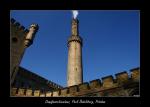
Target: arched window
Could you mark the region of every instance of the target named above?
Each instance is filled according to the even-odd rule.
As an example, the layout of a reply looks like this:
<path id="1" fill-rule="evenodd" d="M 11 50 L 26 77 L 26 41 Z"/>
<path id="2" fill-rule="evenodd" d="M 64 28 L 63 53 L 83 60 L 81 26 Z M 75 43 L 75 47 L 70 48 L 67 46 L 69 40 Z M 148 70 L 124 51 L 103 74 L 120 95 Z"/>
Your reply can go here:
<path id="1" fill-rule="evenodd" d="M 15 37 L 12 38 L 12 43 L 17 43 L 18 41 L 19 40 Z"/>

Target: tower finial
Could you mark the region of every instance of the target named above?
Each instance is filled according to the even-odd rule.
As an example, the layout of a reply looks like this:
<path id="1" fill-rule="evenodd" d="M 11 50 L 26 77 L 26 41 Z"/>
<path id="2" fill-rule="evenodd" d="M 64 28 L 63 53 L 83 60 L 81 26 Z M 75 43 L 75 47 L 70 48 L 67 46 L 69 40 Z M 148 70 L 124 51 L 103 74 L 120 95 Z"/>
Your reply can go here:
<path id="1" fill-rule="evenodd" d="M 75 18 L 76 20 L 78 13 L 78 11 L 76 10 L 72 10 L 74 20 Z"/>

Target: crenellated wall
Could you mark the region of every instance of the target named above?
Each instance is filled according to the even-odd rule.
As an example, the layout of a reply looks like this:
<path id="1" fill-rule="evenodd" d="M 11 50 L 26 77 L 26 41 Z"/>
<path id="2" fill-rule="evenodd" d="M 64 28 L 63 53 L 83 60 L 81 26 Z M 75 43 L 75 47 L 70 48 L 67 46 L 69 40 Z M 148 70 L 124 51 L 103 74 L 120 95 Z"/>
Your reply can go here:
<path id="1" fill-rule="evenodd" d="M 27 29 L 14 19 L 12 17 L 11 19 L 11 27 L 15 27 L 13 28 L 17 30 L 14 30 L 19 33 L 21 33 L 25 35 L 30 31 Z"/>
<path id="2" fill-rule="evenodd" d="M 114 77 L 112 76 L 103 77 L 100 81 L 100 79 L 98 79 L 78 85 L 67 87 L 66 87 L 62 89 L 51 92 L 41 92 L 40 90 L 22 89 L 12 88 L 11 92 L 11 96 L 16 96 L 23 97 L 21 96 L 32 97 L 71 97 L 96 96 L 100 97 L 101 96 L 139 96 L 139 87 L 140 73 L 140 69 L 138 68 L 137 68 L 129 70 L 131 71 L 129 75 L 127 72 L 123 72 L 116 74 L 115 75 L 116 78 L 112 78 Z M 101 81 L 102 79 L 102 83 Z"/>
<path id="3" fill-rule="evenodd" d="M 10 48 L 11 54 L 11 65 L 10 70 L 11 84 L 12 84 L 14 80 L 19 68 L 18 68 L 20 63 L 22 59 L 26 48 L 30 46 L 33 42 L 33 40 L 37 31 L 38 31 L 39 27 L 37 24 L 31 24 L 31 25 L 28 31 L 28 29 L 27 29 L 14 19 L 12 18 L 10 22 L 10 38 L 11 50 Z"/>
<path id="4" fill-rule="evenodd" d="M 23 56 L 25 49 L 24 45 L 24 41 L 26 36 L 29 31 L 28 29 L 24 29 L 26 28 L 20 24 L 21 23 L 14 21 L 16 20 L 12 18 L 10 24 L 10 35 L 11 39 L 10 37 L 11 51 L 11 66 L 10 73 L 11 77 L 11 81 L 12 83 L 14 79 L 17 72 L 17 70 Z"/>

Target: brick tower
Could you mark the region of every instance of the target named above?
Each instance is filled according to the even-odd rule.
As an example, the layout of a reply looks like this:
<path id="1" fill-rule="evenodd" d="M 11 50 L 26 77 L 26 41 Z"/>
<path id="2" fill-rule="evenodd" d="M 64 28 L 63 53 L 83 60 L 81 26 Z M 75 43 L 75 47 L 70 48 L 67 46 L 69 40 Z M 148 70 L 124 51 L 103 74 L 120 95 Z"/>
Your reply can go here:
<path id="1" fill-rule="evenodd" d="M 83 76 L 82 61 L 82 39 L 79 35 L 78 24 L 79 23 L 78 19 L 74 18 L 72 20 L 72 33 L 70 37 L 68 39 L 68 64 L 67 71 L 68 69 L 67 74 L 67 86 L 77 85 L 83 83 Z"/>

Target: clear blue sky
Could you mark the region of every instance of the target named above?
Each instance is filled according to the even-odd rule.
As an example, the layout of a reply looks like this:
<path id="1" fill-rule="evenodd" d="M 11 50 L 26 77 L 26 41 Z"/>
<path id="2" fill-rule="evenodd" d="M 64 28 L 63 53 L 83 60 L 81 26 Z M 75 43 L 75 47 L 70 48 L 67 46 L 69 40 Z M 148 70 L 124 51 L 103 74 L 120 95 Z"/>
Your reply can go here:
<path id="1" fill-rule="evenodd" d="M 94 10 L 79 10 L 78 18 L 79 20 L 79 31 L 80 35 L 83 39 L 83 49 L 82 47 L 83 55 L 83 74 L 84 82 L 88 82 L 95 79 L 100 79 L 105 76 L 112 75 L 126 70 L 129 74 L 129 70 L 136 67 L 140 67 L 140 11 L 138 10 Z M 67 83 L 67 59 L 68 55 L 67 40 L 71 33 L 71 26 L 72 12 L 69 10 L 12 10 L 10 12 L 10 16 L 19 22 L 28 29 L 31 23 L 36 23 L 40 26 L 39 30 L 36 35 L 34 42 L 26 51 L 21 63 L 21 66 L 45 78 L 65 87 Z"/>

